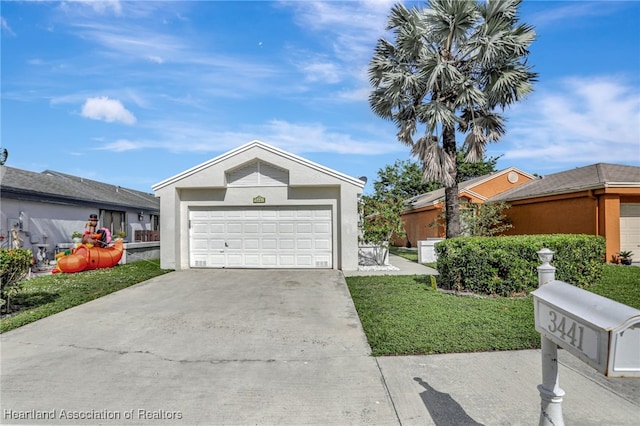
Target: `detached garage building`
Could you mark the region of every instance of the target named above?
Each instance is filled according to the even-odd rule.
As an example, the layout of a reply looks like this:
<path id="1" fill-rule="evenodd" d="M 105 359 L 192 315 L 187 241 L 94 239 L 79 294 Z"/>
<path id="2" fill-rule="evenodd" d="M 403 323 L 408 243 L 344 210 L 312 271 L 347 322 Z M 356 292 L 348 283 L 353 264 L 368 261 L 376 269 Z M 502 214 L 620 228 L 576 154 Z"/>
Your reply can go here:
<path id="1" fill-rule="evenodd" d="M 356 270 L 358 266 L 358 220 L 357 203 L 365 182 L 322 166 L 259 141 L 253 141 L 154 185 L 152 189 L 160 199 L 161 223 L 161 267 L 169 269 L 210 268 L 320 268 Z"/>

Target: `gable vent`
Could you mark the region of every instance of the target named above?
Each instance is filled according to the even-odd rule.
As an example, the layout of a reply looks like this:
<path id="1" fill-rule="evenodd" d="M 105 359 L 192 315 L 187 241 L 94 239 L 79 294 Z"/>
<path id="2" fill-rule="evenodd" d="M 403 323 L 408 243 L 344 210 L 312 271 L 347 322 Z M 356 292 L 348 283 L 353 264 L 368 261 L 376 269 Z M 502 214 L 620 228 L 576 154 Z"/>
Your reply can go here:
<path id="1" fill-rule="evenodd" d="M 289 182 L 289 175 L 287 170 L 281 169 L 263 162 L 257 161 L 227 173 L 227 182 L 228 186 L 286 186 Z"/>

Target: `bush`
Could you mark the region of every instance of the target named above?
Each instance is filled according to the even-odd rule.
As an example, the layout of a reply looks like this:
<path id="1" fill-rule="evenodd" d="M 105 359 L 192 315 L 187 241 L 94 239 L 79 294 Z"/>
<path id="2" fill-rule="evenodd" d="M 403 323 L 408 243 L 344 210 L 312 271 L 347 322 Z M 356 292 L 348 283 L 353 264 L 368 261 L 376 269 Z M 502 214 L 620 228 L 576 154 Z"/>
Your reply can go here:
<path id="1" fill-rule="evenodd" d="M 25 249 L 4 249 L 0 251 L 0 307 L 4 307 L 4 312 L 9 312 L 10 308 L 10 300 L 19 290 L 23 279 L 27 276 L 33 256 L 31 250 Z"/>
<path id="2" fill-rule="evenodd" d="M 556 279 L 584 288 L 598 281 L 601 276 L 605 260 L 605 241 L 603 237 L 588 235 L 558 234 L 550 235 L 534 235 L 491 237 L 462 237 L 445 240 L 436 244 L 435 248 L 438 255 L 437 268 L 440 274 L 439 281 L 441 287 L 452 290 L 504 296 L 527 294 L 538 287 L 537 267 L 541 264 L 536 253 L 543 248 L 548 248 L 554 252 L 552 265 L 556 267 Z"/>

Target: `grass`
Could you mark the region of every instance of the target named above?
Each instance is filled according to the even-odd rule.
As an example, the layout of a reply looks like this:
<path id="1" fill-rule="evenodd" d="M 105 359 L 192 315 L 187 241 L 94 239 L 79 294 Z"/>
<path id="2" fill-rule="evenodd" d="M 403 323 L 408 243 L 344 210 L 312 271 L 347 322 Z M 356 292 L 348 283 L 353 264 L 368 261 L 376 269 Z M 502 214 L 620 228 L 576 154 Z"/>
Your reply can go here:
<path id="1" fill-rule="evenodd" d="M 11 304 L 19 308 L 19 311 L 0 320 L 0 333 L 5 332 L 106 295 L 171 271 L 159 269 L 159 259 L 149 261 L 140 261 L 105 269 L 100 269 L 71 274 L 57 274 L 40 276 L 24 281 L 21 289 L 17 295 L 11 300 Z"/>
<path id="2" fill-rule="evenodd" d="M 432 288 L 429 277 L 421 276 L 371 276 L 367 277 L 347 277 L 347 283 L 374 355 L 426 354 L 526 349 L 539 348 L 540 336 L 534 329 L 533 296 L 514 298 L 462 296 L 440 292 Z M 587 290 L 640 309 L 640 268 L 606 265 L 602 280 Z"/>
<path id="3" fill-rule="evenodd" d="M 397 255 L 406 259 L 417 263 L 418 261 L 418 253 L 416 249 L 413 249 L 413 250 L 400 247 L 390 246 L 389 248 L 389 252 L 393 254 Z"/>

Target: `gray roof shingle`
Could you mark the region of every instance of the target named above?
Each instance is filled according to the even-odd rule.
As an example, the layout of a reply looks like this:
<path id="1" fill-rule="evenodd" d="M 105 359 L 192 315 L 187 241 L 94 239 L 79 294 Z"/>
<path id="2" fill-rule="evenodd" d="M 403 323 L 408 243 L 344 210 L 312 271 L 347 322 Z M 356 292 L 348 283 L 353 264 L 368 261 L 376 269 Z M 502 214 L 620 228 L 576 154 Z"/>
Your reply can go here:
<path id="1" fill-rule="evenodd" d="M 591 165 L 548 175 L 491 197 L 489 201 L 507 201 L 555 194 L 575 192 L 585 190 L 603 188 L 607 186 L 625 186 L 640 187 L 640 167 L 601 163 Z"/>
<path id="2" fill-rule="evenodd" d="M 62 173 L 49 170 L 39 173 L 5 166 L 1 166 L 2 170 L 0 186 L 4 196 L 10 196 L 10 194 L 16 194 L 40 197 L 44 200 L 48 199 L 65 200 L 71 203 L 91 203 L 124 207 L 136 209 L 142 209 L 152 212 L 159 212 L 159 200 L 152 194 Z"/>

